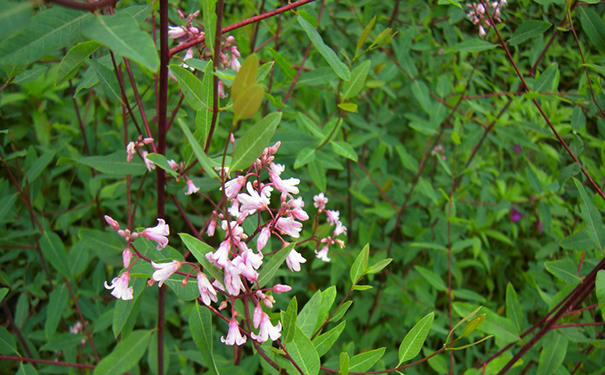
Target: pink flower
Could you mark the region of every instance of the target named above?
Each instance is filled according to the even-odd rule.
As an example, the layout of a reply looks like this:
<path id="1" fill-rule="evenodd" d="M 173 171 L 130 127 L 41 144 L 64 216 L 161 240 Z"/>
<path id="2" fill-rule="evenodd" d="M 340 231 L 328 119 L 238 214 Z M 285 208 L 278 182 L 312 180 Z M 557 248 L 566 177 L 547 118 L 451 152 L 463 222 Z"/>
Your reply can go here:
<path id="1" fill-rule="evenodd" d="M 221 337 L 221 341 L 227 345 L 240 345 L 244 344 L 247 340 L 245 336 L 242 336 L 240 332 L 238 323 L 235 317 L 232 317 L 229 324 L 229 328 L 227 338 Z"/>
<path id="2" fill-rule="evenodd" d="M 133 158 L 133 157 L 136 152 L 136 146 L 135 142 L 129 142 L 127 146 L 127 162 L 130 162 Z"/>
<path id="3" fill-rule="evenodd" d="M 263 188 L 260 195 L 253 187 L 249 181 L 246 186 L 248 194 L 242 193 L 243 194 L 238 194 L 237 198 L 241 205 L 240 211 L 245 214 L 252 214 L 256 212 L 256 210 L 266 210 L 270 202 L 267 192 L 270 194 L 270 190 L 266 190 L 267 187 Z"/>
<path id="4" fill-rule="evenodd" d="M 197 278 L 197 282 L 200 295 L 204 304 L 210 305 L 211 301 L 217 302 L 217 293 L 213 286 L 210 283 L 208 279 L 205 274 L 198 270 Z"/>
<path id="5" fill-rule="evenodd" d="M 278 284 L 271 289 L 274 291 L 274 292 L 279 294 L 281 293 L 288 292 L 292 290 L 292 287 L 288 285 Z"/>
<path id="6" fill-rule="evenodd" d="M 238 269 L 238 273 L 245 277 L 249 281 L 253 283 L 257 281 L 258 277 L 258 273 L 254 269 L 250 263 L 245 261 L 241 256 L 238 256 L 232 260 L 232 265 Z"/>
<path id="7" fill-rule="evenodd" d="M 177 169 L 178 171 L 179 167 L 177 163 L 174 160 L 170 159 L 172 160 L 168 160 L 168 163 L 171 168 L 176 171 Z"/>
<path id="8" fill-rule="evenodd" d="M 148 170 L 149 171 L 153 170 L 156 168 L 154 163 L 147 159 L 148 152 L 143 150 L 142 149 L 141 154 L 142 156 L 146 167 Z"/>
<path id="9" fill-rule="evenodd" d="M 210 252 L 205 255 L 207 259 L 219 268 L 223 268 L 227 265 L 228 261 L 229 252 L 230 244 L 229 240 L 225 240 L 220 244 L 218 249 L 214 253 Z"/>
<path id="10" fill-rule="evenodd" d="M 331 225 L 335 225 L 339 220 L 339 211 L 327 210 L 326 209 L 327 219 L 330 224 Z"/>
<path id="11" fill-rule="evenodd" d="M 199 191 L 199 187 L 196 186 L 193 182 L 193 181 L 186 177 L 185 177 L 188 189 L 187 190 L 185 193 L 185 195 L 190 195 L 198 192 Z"/>
<path id="12" fill-rule="evenodd" d="M 321 193 L 319 194 L 314 196 L 313 198 L 314 202 L 314 206 L 320 210 L 324 210 L 325 209 L 325 205 L 328 203 L 328 198 L 323 195 L 325 194 Z"/>
<path id="13" fill-rule="evenodd" d="M 244 286 L 240 277 L 240 272 L 239 268 L 234 265 L 230 262 L 224 267 L 224 284 L 227 290 L 231 295 L 235 296 L 239 295 L 240 291 L 245 291 Z"/>
<path id="14" fill-rule="evenodd" d="M 106 221 L 110 226 L 112 229 L 116 230 L 120 230 L 120 227 L 118 222 L 109 216 L 107 215 L 104 216 L 104 217 Z"/>
<path id="15" fill-rule="evenodd" d="M 211 237 L 214 235 L 216 227 L 216 220 L 213 218 L 212 218 L 207 228 L 207 232 L 206 232 L 209 237 Z"/>
<path id="16" fill-rule="evenodd" d="M 289 202 L 293 209 L 288 212 L 294 217 L 294 218 L 298 220 L 305 221 L 309 219 L 309 217 L 307 213 L 303 210 L 304 204 L 302 197 L 298 197 L 297 199 L 294 199 Z"/>
<path id="17" fill-rule="evenodd" d="M 224 86 L 223 82 L 219 80 L 218 85 L 218 94 L 220 98 L 223 98 L 227 97 L 227 94 L 225 93 Z"/>
<path id="18" fill-rule="evenodd" d="M 158 286 L 161 287 L 166 280 L 181 267 L 181 262 L 174 260 L 169 263 L 159 263 L 151 262 L 152 266 L 156 271 L 152 274 L 152 280 L 159 282 Z"/>
<path id="19" fill-rule="evenodd" d="M 111 286 L 107 284 L 107 282 L 104 283 L 104 287 L 107 289 L 112 289 L 114 290 L 110 293 L 116 298 L 125 300 L 129 300 L 133 299 L 133 287 L 128 287 L 128 285 L 130 278 L 129 272 L 124 272 L 120 276 L 113 279 Z"/>
<path id="20" fill-rule="evenodd" d="M 329 248 L 327 247 L 329 246 L 326 246 L 319 251 L 319 253 L 316 249 L 315 254 L 316 252 L 316 257 L 320 259 L 325 262 L 329 262 L 331 259 L 327 256 Z"/>
<path id="21" fill-rule="evenodd" d="M 187 60 L 193 58 L 193 52 L 192 48 L 189 48 L 183 58 L 183 62 L 181 64 L 183 68 L 192 70 L 193 72 L 194 70 L 195 69 L 191 67 L 184 62 Z"/>
<path id="22" fill-rule="evenodd" d="M 264 227 L 261 231 L 257 239 L 257 251 L 261 251 L 266 245 L 271 234 L 269 227 Z"/>
<path id="23" fill-rule="evenodd" d="M 245 184 L 246 180 L 245 176 L 240 176 L 228 181 L 224 184 L 225 188 L 225 194 L 228 200 L 233 200 L 239 193 L 241 189 Z M 222 190 L 222 187 L 219 189 Z"/>
<path id="24" fill-rule="evenodd" d="M 169 229 L 169 225 L 167 225 L 163 219 L 158 218 L 158 225 L 151 228 L 147 228 L 138 234 L 141 235 L 147 239 L 158 242 L 157 250 L 161 250 L 166 247 L 169 242 L 167 236 L 170 234 Z"/>
<path id="25" fill-rule="evenodd" d="M 232 54 L 230 64 L 231 69 L 236 70 L 234 71 L 239 71 L 241 64 L 236 57 L 236 55 L 234 54 Z"/>
<path id="26" fill-rule="evenodd" d="M 300 237 L 300 232 L 302 229 L 302 224 L 296 221 L 291 217 L 281 217 L 276 221 L 275 228 L 284 234 L 288 235 L 294 238 Z"/>
<path id="27" fill-rule="evenodd" d="M 298 252 L 296 250 L 292 249 L 286 259 L 286 263 L 289 269 L 294 272 L 297 272 L 301 270 L 300 263 L 305 263 L 306 259 Z"/>
<path id="28" fill-rule="evenodd" d="M 187 34 L 187 32 L 185 28 L 180 26 L 169 26 L 168 35 L 170 39 L 176 39 L 181 37 Z"/>
<path id="29" fill-rule="evenodd" d="M 336 224 L 336 228 L 334 230 L 334 235 L 335 237 L 340 235 L 341 234 L 345 233 L 346 234 L 347 229 L 339 220 Z"/>
<path id="30" fill-rule="evenodd" d="M 261 343 L 267 341 L 269 338 L 273 341 L 277 340 L 281 335 L 281 324 L 280 322 L 275 326 L 272 325 L 270 321 L 269 316 L 261 310 L 259 334 L 255 335 L 253 332 L 251 335 L 252 338 Z M 257 326 L 255 318 L 255 327 Z"/>

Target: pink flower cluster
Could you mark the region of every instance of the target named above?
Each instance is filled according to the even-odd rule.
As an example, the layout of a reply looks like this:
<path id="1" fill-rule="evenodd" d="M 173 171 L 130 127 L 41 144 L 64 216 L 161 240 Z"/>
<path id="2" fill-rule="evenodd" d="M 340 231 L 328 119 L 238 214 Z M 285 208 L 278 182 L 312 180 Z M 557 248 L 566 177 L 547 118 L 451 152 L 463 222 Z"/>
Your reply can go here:
<path id="1" fill-rule="evenodd" d="M 140 136 L 137 142 L 129 142 L 126 148 L 127 154 L 127 162 L 131 162 L 135 154 L 139 151 L 140 155 L 144 161 L 147 169 L 150 171 L 156 167 L 152 162 L 147 159 L 148 152 L 141 148 L 145 145 L 153 143 L 153 138 L 144 138 Z"/>
<path id="2" fill-rule="evenodd" d="M 328 256 L 329 246 L 336 243 L 342 248 L 344 247 L 344 242 L 336 238 L 342 234 L 346 234 L 347 229 L 339 219 L 340 211 L 325 210 L 325 205 L 328 201 L 328 198 L 324 197 L 323 192 L 318 195 L 314 196 L 314 206 L 318 208 L 318 216 L 321 212 L 325 212 L 327 216 L 327 220 L 330 225 L 335 227 L 331 236 L 323 238 L 319 242 L 324 245 L 320 251 L 315 250 L 316 257 L 326 262 L 331 260 Z"/>
<path id="3" fill-rule="evenodd" d="M 474 25 L 479 25 L 479 29 L 478 34 L 482 37 L 487 34 L 486 28 L 488 30 L 492 26 L 488 16 L 485 14 L 488 10 L 493 20 L 497 22 L 502 22 L 500 18 L 501 9 L 507 5 L 507 0 L 498 0 L 487 4 L 490 9 L 486 9 L 483 4 L 477 3 L 465 4 L 469 9 L 467 16 L 471 21 Z"/>

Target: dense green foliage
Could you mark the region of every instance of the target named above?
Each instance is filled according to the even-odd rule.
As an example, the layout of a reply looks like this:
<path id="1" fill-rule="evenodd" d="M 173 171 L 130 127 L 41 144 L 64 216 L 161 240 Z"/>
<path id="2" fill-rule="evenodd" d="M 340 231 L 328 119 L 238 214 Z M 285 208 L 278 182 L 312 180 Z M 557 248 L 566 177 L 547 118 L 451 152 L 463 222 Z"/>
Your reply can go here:
<path id="1" fill-rule="evenodd" d="M 605 5 L 598 1 L 524 0 L 469 5 L 456 1 L 314 1 L 299 5 L 273 0 L 226 1 L 207 0 L 170 2 L 167 15 L 170 26 L 191 26 L 179 41 L 204 40 L 191 27 L 204 31 L 206 43 L 193 46 L 193 59 L 171 38 L 170 79 L 162 69 L 166 50 L 160 50 L 164 1 L 123 0 L 92 13 L 56 5 L 0 0 L 0 304 L 0 373 L 35 373 L 156 374 L 278 374 L 277 366 L 292 374 L 381 371 L 411 374 L 601 374 L 605 372 L 605 282 L 603 210 L 605 114 Z M 244 297 L 209 309 L 200 300 L 193 265 L 200 263 L 209 279 L 226 277 L 204 255 L 219 248 L 226 230 L 209 238 L 205 230 L 228 205 L 221 166 L 268 181 L 268 172 L 254 172 L 255 159 L 280 140 L 274 162 L 285 165 L 284 178 L 295 177 L 309 217 L 299 237 L 271 238 L 263 250 L 265 262 L 259 271 L 258 289 L 286 283 L 293 290 L 274 295 L 274 307 L 266 310 L 274 324 L 282 322 L 281 340 L 227 347 L 219 338 L 227 336 L 230 311 L 240 313 L 240 327 L 250 333 L 253 305 Z M 115 299 L 103 285 L 121 274 L 126 243 L 105 221 L 106 214 L 140 236 L 131 242 L 141 257 L 129 272 L 134 299 Z M 330 248 L 328 263 L 315 256 L 334 229 L 312 203 L 321 191 L 329 199 L 326 210 L 338 210 L 346 230 Z M 154 271 L 148 261 L 165 262 L 184 260 L 183 273 L 194 272 L 184 287 L 182 274 L 170 276 L 162 290 L 146 284 Z M 170 226 L 169 245 L 160 252 L 142 233 L 163 217 Z M 139 154 L 127 163 L 127 144 L 151 136 L 155 141 L 135 146 L 148 152 L 157 169 L 149 172 Z M 246 219 L 242 225 L 254 250 L 267 215 Z M 221 37 L 217 30 L 290 4 L 295 5 L 249 25 L 237 25 Z M 290 272 L 284 261 L 294 246 L 307 260 L 298 272 Z M 236 73 L 233 64 L 235 41 L 243 64 Z M 212 63 L 217 46 L 225 49 L 224 61 Z M 201 190 L 186 196 L 188 178 Z M 271 208 L 279 209 L 279 193 L 273 192 Z M 59 367 L 35 359 L 65 362 Z M 487 27 L 488 12 L 497 28 Z M 158 341 L 164 345 L 164 354 L 158 357 Z M 174 171 L 170 159 L 182 164 Z"/>

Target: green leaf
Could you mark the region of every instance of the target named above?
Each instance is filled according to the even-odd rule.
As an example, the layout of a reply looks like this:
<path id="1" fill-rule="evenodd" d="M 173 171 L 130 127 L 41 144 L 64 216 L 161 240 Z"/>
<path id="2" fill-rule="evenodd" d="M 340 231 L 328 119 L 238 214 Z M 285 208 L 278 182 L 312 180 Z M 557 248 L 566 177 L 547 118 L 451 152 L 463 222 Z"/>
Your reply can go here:
<path id="1" fill-rule="evenodd" d="M 247 119 L 252 118 L 261 106 L 264 95 L 264 88 L 259 84 L 255 83 L 243 90 L 243 91 L 237 98 L 233 100 L 234 122 Z"/>
<path id="2" fill-rule="evenodd" d="M 508 283 L 506 291 L 506 314 L 507 318 L 511 320 L 515 325 L 518 332 L 521 332 L 524 326 L 524 320 L 522 312 L 522 308 L 518 299 L 517 294 L 512 284 Z"/>
<path id="3" fill-rule="evenodd" d="M 300 16 L 297 16 L 298 22 L 306 33 L 311 41 L 331 67 L 339 78 L 347 82 L 351 78 L 351 74 L 347 66 L 339 59 L 334 51 L 326 45 L 320 35 L 310 23 Z"/>
<path id="4" fill-rule="evenodd" d="M 341 352 L 340 355 L 339 365 L 340 373 L 342 375 L 348 375 L 350 358 L 347 352 Z"/>
<path id="5" fill-rule="evenodd" d="M 296 320 L 297 325 L 303 333 L 309 337 L 313 334 L 313 331 L 315 327 L 319 316 L 322 299 L 322 294 L 320 290 L 318 290 L 305 305 L 299 313 Z"/>
<path id="6" fill-rule="evenodd" d="M 354 356 L 350 361 L 349 371 L 354 372 L 363 372 L 368 370 L 384 355 L 386 348 L 378 348 L 380 349 L 371 350 Z"/>
<path id="7" fill-rule="evenodd" d="M 580 17 L 581 25 L 583 29 L 591 43 L 600 53 L 605 54 L 605 23 L 600 16 L 594 10 L 590 8 L 580 7 L 579 10 L 581 12 Z"/>
<path id="8" fill-rule="evenodd" d="M 421 80 L 417 80 L 413 82 L 411 89 L 414 96 L 418 101 L 425 112 L 430 115 L 435 111 L 434 107 L 430 99 L 428 86 Z"/>
<path id="9" fill-rule="evenodd" d="M 556 77 L 558 74 L 558 63 L 552 63 L 534 82 L 533 87 L 533 91 L 538 92 L 551 91 L 556 89 L 554 85 Z"/>
<path id="10" fill-rule="evenodd" d="M 90 61 L 93 68 L 98 79 L 102 86 L 103 90 L 109 99 L 113 101 L 121 103 L 121 94 L 118 81 L 113 71 L 101 64 L 95 59 L 91 59 Z"/>
<path id="11" fill-rule="evenodd" d="M 89 41 L 80 43 L 70 49 L 67 54 L 63 58 L 58 69 L 55 84 L 59 85 L 75 76 L 81 64 L 95 51 L 100 47 L 100 43 L 93 41 Z"/>
<path id="12" fill-rule="evenodd" d="M 205 255 L 210 252 L 214 252 L 216 250 L 207 244 L 192 236 L 186 233 L 179 233 L 179 236 L 187 248 L 194 256 L 197 260 L 203 267 L 203 271 L 222 283 L 224 279 L 223 271 L 218 269 L 211 263 L 207 259 Z"/>
<path id="13" fill-rule="evenodd" d="M 93 375 L 109 375 L 120 374 L 128 371 L 136 365 L 142 358 L 149 344 L 149 340 L 151 335 L 151 331 L 136 330 L 132 332 L 126 339 L 118 343 L 112 352 L 112 353 L 105 357 L 99 362 L 94 370 Z"/>
<path id="14" fill-rule="evenodd" d="M 246 169 L 261 155 L 264 149 L 269 143 L 275 131 L 281 120 L 282 116 L 282 112 L 275 112 L 268 115 L 249 129 L 240 140 L 236 143 L 231 165 L 229 169 L 232 172 Z"/>
<path id="15" fill-rule="evenodd" d="M 350 270 L 350 279 L 353 285 L 357 284 L 357 283 L 363 275 L 365 275 L 368 267 L 369 249 L 369 244 L 366 244 L 356 258 Z"/>
<path id="16" fill-rule="evenodd" d="M 16 342 L 14 338 L 8 331 L 4 326 L 0 326 L 0 354 L 5 355 L 10 355 L 19 354 L 16 348 Z"/>
<path id="17" fill-rule="evenodd" d="M 577 266 L 573 260 L 569 259 L 560 259 L 558 260 L 550 261 L 544 263 L 546 270 L 555 276 L 568 285 L 576 285 L 582 281 L 581 277 L 577 273 Z"/>
<path id="18" fill-rule="evenodd" d="M 448 49 L 447 52 L 479 52 L 492 49 L 497 47 L 497 45 L 476 38 L 472 39 L 468 39 L 460 43 L 455 44 Z"/>
<path id="19" fill-rule="evenodd" d="M 313 344 L 305 334 L 297 327 L 294 339 L 289 343 L 286 346 L 288 352 L 294 361 L 299 367 L 304 375 L 315 375 L 319 374 L 320 366 L 320 358 Z"/>
<path id="20" fill-rule="evenodd" d="M 147 286 L 146 279 L 138 277 L 136 278 L 131 278 L 131 285 L 133 288 L 133 299 L 127 300 L 117 299 L 113 312 L 112 323 L 112 329 L 115 339 L 120 334 L 130 319 L 136 319 L 140 310 L 137 304 L 137 301 L 144 290 Z"/>
<path id="21" fill-rule="evenodd" d="M 572 250 L 589 250 L 595 247 L 592 240 L 586 231 L 587 230 L 583 230 L 576 233 L 570 235 L 564 238 L 560 242 L 560 246 L 565 249 Z"/>
<path id="22" fill-rule="evenodd" d="M 331 141 L 330 144 L 332 147 L 333 151 L 339 155 L 343 156 L 355 162 L 359 161 L 358 160 L 358 157 L 355 151 L 351 145 L 346 142 L 338 141 Z"/>
<path id="23" fill-rule="evenodd" d="M 341 305 L 334 314 L 330 320 L 331 322 L 335 322 L 341 319 L 346 313 L 351 305 L 352 305 L 353 301 L 347 301 Z"/>
<path id="24" fill-rule="evenodd" d="M 238 98 L 244 94 L 248 88 L 256 84 L 256 80 L 257 76 L 259 61 L 257 54 L 251 54 L 245 59 L 240 68 L 233 82 L 231 90 L 231 95 L 234 104 L 238 99 Z"/>
<path id="25" fill-rule="evenodd" d="M 601 215 L 594 205 L 591 199 L 586 192 L 584 187 L 580 181 L 574 178 L 572 178 L 581 196 L 581 211 L 585 226 L 585 230 L 595 246 L 600 250 L 603 250 L 605 243 L 605 234 L 603 230 L 603 225 Z"/>
<path id="26" fill-rule="evenodd" d="M 393 259 L 391 258 L 387 258 L 377 262 L 377 263 L 367 269 L 366 274 L 373 274 L 381 272 L 381 271 L 391 263 Z"/>
<path id="27" fill-rule="evenodd" d="M 28 25 L 31 15 L 31 9 L 34 4 L 27 2 L 23 2 L 17 3 L 5 0 L 0 0 L 0 25 L 3 25 L 0 29 L 0 42 L 11 34 Z"/>
<path id="28" fill-rule="evenodd" d="M 214 52 L 214 43 L 216 31 L 216 21 L 217 23 L 216 6 L 217 0 L 200 0 L 200 7 L 202 12 L 205 35 L 207 42 L 207 47 L 212 55 Z"/>
<path id="29" fill-rule="evenodd" d="M 346 321 L 343 321 L 336 326 L 332 329 L 316 337 L 312 341 L 319 356 L 322 356 L 328 352 L 332 347 L 343 331 L 346 325 Z"/>
<path id="30" fill-rule="evenodd" d="M 443 292 L 447 291 L 447 286 L 441 277 L 429 270 L 420 266 L 415 266 L 414 269 L 432 286 L 439 291 Z"/>
<path id="31" fill-rule="evenodd" d="M 68 9 L 61 7 L 55 7 L 49 10 L 40 12 L 33 17 L 28 27 L 18 32 L 7 39 L 0 45 L 0 64 L 5 65 L 27 65 L 59 50 L 64 47 L 74 43 L 81 38 L 80 31 L 83 25 L 90 22 L 92 14 Z M 2 28 L 4 29 L 7 25 L 3 23 Z"/>
<path id="32" fill-rule="evenodd" d="M 204 169 L 204 170 L 209 177 L 218 179 L 219 177 L 216 173 L 213 168 L 213 163 L 209 157 L 206 154 L 194 136 L 190 131 L 188 127 L 182 119 L 179 119 L 179 124 L 190 144 L 196 157 Z"/>
<path id="33" fill-rule="evenodd" d="M 159 57 L 153 40 L 149 34 L 141 31 L 138 24 L 132 16 L 126 13 L 119 12 L 112 16 L 96 16 L 86 26 L 82 28 L 82 33 L 89 38 L 96 41 L 109 48 L 115 52 L 140 64 L 154 73 L 159 68 Z"/>
<path id="34" fill-rule="evenodd" d="M 295 243 L 290 243 L 275 254 L 273 254 L 269 260 L 263 265 L 259 273 L 258 280 L 258 284 L 260 288 L 264 287 L 268 283 L 270 282 L 279 268 L 283 263 L 286 259 L 289 254 L 294 247 Z"/>
<path id="35" fill-rule="evenodd" d="M 351 79 L 343 83 L 341 94 L 342 99 L 347 99 L 356 96 L 363 88 L 369 72 L 371 65 L 371 61 L 367 60 L 356 67 L 351 73 Z"/>
<path id="36" fill-rule="evenodd" d="M 372 19 L 364 29 L 361 34 L 357 42 L 356 47 L 356 55 L 357 55 L 359 51 L 363 46 L 365 44 L 366 40 L 374 25 L 376 21 L 376 17 L 375 15 Z"/>
<path id="37" fill-rule="evenodd" d="M 586 63 L 587 64 L 582 64 L 582 66 L 588 67 L 588 68 L 593 70 L 605 77 L 605 67 L 600 66 L 598 65 Z M 580 113 L 582 113 L 581 110 L 580 108 Z M 577 106 L 576 108 L 578 108 Z M 575 111 L 575 108 L 574 109 Z"/>
<path id="38" fill-rule="evenodd" d="M 318 160 L 309 163 L 308 170 L 310 175 L 313 182 L 316 186 L 319 191 L 327 191 L 327 180 L 323 164 Z"/>
<path id="39" fill-rule="evenodd" d="M 282 54 L 277 51 L 276 52 L 273 48 L 267 47 L 267 48 L 271 54 L 277 64 L 280 68 L 281 70 L 288 79 L 292 79 L 296 76 L 296 72 L 297 72 L 284 57 Z"/>
<path id="40" fill-rule="evenodd" d="M 553 25 L 548 22 L 541 21 L 535 20 L 531 20 L 521 24 L 516 30 L 508 42 L 508 44 L 512 46 L 516 46 L 530 39 L 537 37 L 541 35 Z"/>
<path id="41" fill-rule="evenodd" d="M 354 285 L 353 284 L 352 289 L 358 291 L 363 291 L 368 290 L 373 288 L 372 286 L 368 285 Z"/>
<path id="42" fill-rule="evenodd" d="M 40 247 L 45 257 L 61 275 L 71 280 L 71 273 L 68 264 L 69 264 L 66 250 L 62 240 L 57 234 L 51 231 L 45 231 L 40 238 Z"/>
<path id="43" fill-rule="evenodd" d="M 206 97 L 202 94 L 203 90 L 202 82 L 192 73 L 188 70 L 178 65 L 170 65 L 169 68 L 172 73 L 176 78 L 180 88 L 184 93 L 187 103 L 196 111 L 200 111 L 208 108 L 211 105 L 206 101 Z"/>
<path id="44" fill-rule="evenodd" d="M 602 316 L 605 320 L 605 270 L 599 270 L 596 276 L 595 285 L 596 294 L 598 303 L 601 311 Z M 0 300 L 1 303 L 1 297 Z"/>
<path id="45" fill-rule="evenodd" d="M 293 340 L 296 330 L 296 321 L 298 313 L 298 305 L 296 297 L 293 297 L 290 301 L 288 306 L 286 312 L 281 311 L 281 322 L 283 327 L 282 331 L 281 340 L 283 343 L 287 343 Z"/>
<path id="46" fill-rule="evenodd" d="M 38 372 L 35 367 L 31 364 L 24 364 L 22 361 L 19 366 L 19 369 L 16 375 L 38 375 Z"/>
<path id="47" fill-rule="evenodd" d="M 479 315 L 473 318 L 464 328 L 459 338 L 462 338 L 468 335 L 473 332 L 482 324 L 485 319 L 485 314 L 479 314 Z"/>
<path id="48" fill-rule="evenodd" d="M 53 159 L 56 153 L 56 150 L 49 150 L 43 154 L 32 163 L 31 167 L 27 169 L 26 173 L 27 175 L 27 179 L 30 184 L 34 181 L 46 170 L 48 165 Z"/>
<path id="49" fill-rule="evenodd" d="M 538 364 L 537 375 L 551 375 L 555 373 L 557 369 L 563 362 L 567 353 L 568 339 L 556 331 L 552 331 L 543 339 L 544 346 L 540 355 Z"/>
<path id="50" fill-rule="evenodd" d="M 67 305 L 68 299 L 68 291 L 66 285 L 59 285 L 50 293 L 49 298 L 49 302 L 47 311 L 47 315 L 45 323 L 45 335 L 47 339 L 51 338 L 55 333 L 64 311 Z"/>
<path id="51" fill-rule="evenodd" d="M 345 103 L 340 103 L 336 106 L 339 108 L 344 111 L 353 113 L 357 112 L 358 107 L 357 104 L 353 103 L 349 103 L 347 102 Z"/>
<path id="52" fill-rule="evenodd" d="M 105 156 L 94 156 L 77 159 L 78 162 L 89 166 L 102 173 L 118 176 L 123 176 L 130 175 L 135 176 L 144 174 L 146 170 L 143 161 L 138 158 L 134 158 L 131 162 L 127 162 L 127 155 L 125 150 L 121 150 Z"/>
<path id="53" fill-rule="evenodd" d="M 314 161 L 316 157 L 315 150 L 316 149 L 307 148 L 303 148 L 298 154 L 293 167 L 295 169 L 297 169 L 309 163 Z"/>
<path id="54" fill-rule="evenodd" d="M 405 336 L 399 348 L 399 362 L 398 367 L 404 362 L 414 358 L 419 354 L 426 340 L 434 319 L 434 312 L 431 312 L 424 317 L 418 322 L 414 326 Z"/>
<path id="55" fill-rule="evenodd" d="M 8 288 L 0 288 L 0 302 L 1 304 L 4 298 L 7 294 L 9 290 Z"/>
<path id="56" fill-rule="evenodd" d="M 189 328 L 194 341 L 200 352 L 204 361 L 205 366 L 209 369 L 211 374 L 219 375 L 219 371 L 215 361 L 215 357 L 213 353 L 213 339 L 212 316 L 209 310 L 205 307 L 196 302 L 189 315 Z"/>

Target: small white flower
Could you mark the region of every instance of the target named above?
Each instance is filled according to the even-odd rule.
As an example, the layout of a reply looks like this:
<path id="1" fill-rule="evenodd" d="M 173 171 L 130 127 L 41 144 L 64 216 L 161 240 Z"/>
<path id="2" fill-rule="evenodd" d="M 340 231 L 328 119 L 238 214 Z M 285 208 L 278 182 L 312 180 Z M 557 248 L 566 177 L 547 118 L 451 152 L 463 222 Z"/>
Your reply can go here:
<path id="1" fill-rule="evenodd" d="M 169 263 L 159 263 L 151 262 L 152 266 L 156 271 L 152 274 L 152 280 L 159 282 L 158 286 L 161 287 L 166 280 L 181 267 L 181 262 L 174 260 Z"/>
<path id="2" fill-rule="evenodd" d="M 244 344 L 247 340 L 245 336 L 242 336 L 239 330 L 239 326 L 237 321 L 235 317 L 232 317 L 229 324 L 229 328 L 227 338 L 221 337 L 221 341 L 227 345 L 240 345 Z"/>
<path id="3" fill-rule="evenodd" d="M 106 281 L 103 286 L 107 289 L 112 289 L 114 290 L 110 293 L 116 298 L 125 300 L 129 300 L 133 299 L 133 287 L 128 287 L 128 285 L 130 278 L 129 272 L 124 272 L 120 276 L 113 279 L 111 285 L 108 285 Z"/>
<path id="4" fill-rule="evenodd" d="M 147 228 L 138 234 L 150 240 L 158 242 L 157 250 L 161 250 L 166 247 L 169 241 L 167 237 L 170 233 L 169 229 L 169 225 L 167 225 L 163 219 L 158 218 L 158 225 L 151 228 Z"/>
<path id="5" fill-rule="evenodd" d="M 197 282 L 200 295 L 204 304 L 210 305 L 211 301 L 217 302 L 217 292 L 209 281 L 205 274 L 198 270 L 197 278 Z"/>
<path id="6" fill-rule="evenodd" d="M 300 264 L 306 262 L 306 260 L 300 253 L 293 249 L 292 249 L 286 259 L 286 263 L 289 269 L 294 272 L 297 272 L 301 270 L 301 268 Z"/>

